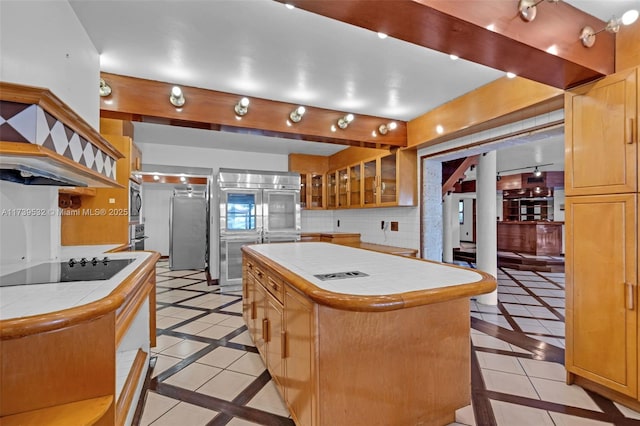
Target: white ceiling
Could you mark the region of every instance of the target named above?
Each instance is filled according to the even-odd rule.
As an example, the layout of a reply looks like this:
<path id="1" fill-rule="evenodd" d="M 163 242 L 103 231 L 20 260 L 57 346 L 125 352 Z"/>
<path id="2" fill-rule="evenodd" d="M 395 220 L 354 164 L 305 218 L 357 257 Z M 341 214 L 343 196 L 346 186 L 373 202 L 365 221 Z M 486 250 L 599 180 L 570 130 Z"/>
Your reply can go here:
<path id="1" fill-rule="evenodd" d="M 181 84 L 244 95 L 407 121 L 471 90 L 503 76 L 504 72 L 462 60 L 452 61 L 448 55 L 392 38 L 380 39 L 372 32 L 298 9 L 289 10 L 283 4 L 270 0 L 156 0 L 152 1 L 120 0 L 69 1 L 101 56 L 101 69 L 107 72 Z M 174 143 L 177 139 L 188 145 L 284 153 L 299 152 L 328 155 L 346 147 L 335 145 L 136 123 L 136 141 L 154 143 Z M 640 0 L 565 0 L 604 21 L 632 7 L 640 9 Z M 553 4 L 541 4 L 541 8 L 552 9 Z"/>

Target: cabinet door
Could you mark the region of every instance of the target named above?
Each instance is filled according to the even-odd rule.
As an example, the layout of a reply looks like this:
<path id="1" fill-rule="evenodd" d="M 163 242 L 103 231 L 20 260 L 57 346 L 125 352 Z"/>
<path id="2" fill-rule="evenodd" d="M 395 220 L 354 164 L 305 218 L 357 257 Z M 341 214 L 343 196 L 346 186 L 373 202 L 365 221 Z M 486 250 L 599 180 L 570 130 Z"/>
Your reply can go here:
<path id="1" fill-rule="evenodd" d="M 377 163 L 376 159 L 374 159 L 363 163 L 363 176 L 364 186 L 363 199 L 362 201 L 364 205 L 369 206 L 377 204 Z"/>
<path id="2" fill-rule="evenodd" d="M 283 336 L 284 332 L 283 325 L 283 310 L 282 306 L 272 295 L 268 294 L 266 301 L 266 315 L 267 319 L 265 337 L 266 335 L 266 363 L 273 378 L 280 387 L 284 386 L 284 380 L 285 366 L 283 356 Z"/>
<path id="3" fill-rule="evenodd" d="M 570 372 L 632 397 L 637 398 L 637 311 L 638 307 L 637 286 L 637 237 L 636 233 L 637 209 L 637 196 L 633 194 L 567 197 L 566 204 L 566 368 Z"/>
<path id="4" fill-rule="evenodd" d="M 358 162 L 358 164 L 349 167 L 349 207 L 360 207 L 362 204 L 361 200 L 362 200 L 361 194 L 362 190 L 361 183 L 362 183 L 361 174 L 361 166 Z"/>
<path id="5" fill-rule="evenodd" d="M 336 172 L 331 172 L 327 174 L 327 208 L 331 209 L 337 207 L 337 191 Z"/>
<path id="6" fill-rule="evenodd" d="M 310 194 L 310 191 L 308 179 L 308 175 L 303 173 L 300 174 L 301 179 L 300 190 L 300 207 L 304 209 L 308 208 L 309 204 L 308 202 L 308 198 Z"/>
<path id="7" fill-rule="evenodd" d="M 637 128 L 638 114 L 636 102 L 637 84 L 636 69 L 607 77 L 582 92 L 567 94 L 565 101 L 566 118 L 565 123 L 565 186 L 566 196 L 633 192 L 637 191 Z"/>
<path id="8" fill-rule="evenodd" d="M 315 420 L 315 403 L 313 395 L 316 388 L 314 360 L 316 334 L 313 320 L 314 316 L 312 303 L 287 285 L 285 289 L 285 327 L 286 331 L 285 342 L 286 378 L 286 400 L 291 410 L 292 417 L 298 425 L 307 425 L 318 424 Z"/>
<path id="9" fill-rule="evenodd" d="M 342 169 L 337 172 L 337 176 L 338 184 L 337 182 L 338 194 L 338 199 L 337 206 L 343 208 L 349 206 L 348 199 L 349 186 L 349 182 L 348 169 Z"/>
<path id="10" fill-rule="evenodd" d="M 397 156 L 394 152 L 393 154 L 387 155 L 380 158 L 379 187 L 380 198 L 379 199 L 379 204 L 384 205 L 397 205 Z"/>
<path id="11" fill-rule="evenodd" d="M 310 186 L 307 191 L 310 193 L 308 208 L 315 209 L 321 209 L 325 207 L 324 198 L 325 198 L 324 193 L 325 189 L 324 180 L 324 175 L 317 173 L 313 173 L 309 175 L 309 181 Z"/>
<path id="12" fill-rule="evenodd" d="M 256 281 L 254 291 L 255 298 L 254 300 L 256 315 L 255 325 L 254 342 L 263 360 L 266 365 L 266 343 L 265 338 L 269 336 L 265 334 L 268 333 L 267 325 L 268 323 L 266 306 L 267 294 L 267 290 L 258 282 Z"/>

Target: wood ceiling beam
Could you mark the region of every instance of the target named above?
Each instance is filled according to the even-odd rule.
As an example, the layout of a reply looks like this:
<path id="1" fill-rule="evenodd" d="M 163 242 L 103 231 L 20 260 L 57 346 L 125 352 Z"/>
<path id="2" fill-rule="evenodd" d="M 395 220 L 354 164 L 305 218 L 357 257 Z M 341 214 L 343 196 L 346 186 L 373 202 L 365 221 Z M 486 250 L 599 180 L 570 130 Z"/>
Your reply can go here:
<path id="1" fill-rule="evenodd" d="M 141 122 L 146 122 L 229 132 L 250 134 L 361 147 L 384 149 L 407 146 L 406 122 L 386 118 L 362 115 L 356 115 L 355 120 L 345 129 L 330 130 L 332 125 L 347 112 L 334 111 L 305 105 L 306 113 L 300 122 L 288 126 L 286 122 L 290 113 L 299 105 L 257 98 L 250 98 L 249 112 L 238 121 L 233 108 L 243 95 L 233 94 L 186 86 L 180 86 L 187 102 L 180 108 L 174 107 L 169 101 L 169 95 L 173 84 L 101 72 L 101 76 L 113 90 L 109 96 L 100 98 L 101 117 Z M 372 136 L 372 132 L 390 121 L 396 121 L 398 127 L 384 135 Z"/>
<path id="2" fill-rule="evenodd" d="M 384 33 L 396 38 L 500 70 L 513 72 L 520 76 L 561 89 L 566 89 L 614 72 L 614 59 L 615 37 L 607 32 L 599 33 L 594 47 L 585 48 L 578 38 L 581 30 L 586 24 L 597 30 L 604 28 L 605 23 L 563 2 L 554 4 L 543 2 L 537 6 L 537 18 L 531 22 L 526 22 L 518 16 L 518 0 L 374 0 L 274 0 L 279 2 L 292 4 L 301 9 L 374 31 Z"/>

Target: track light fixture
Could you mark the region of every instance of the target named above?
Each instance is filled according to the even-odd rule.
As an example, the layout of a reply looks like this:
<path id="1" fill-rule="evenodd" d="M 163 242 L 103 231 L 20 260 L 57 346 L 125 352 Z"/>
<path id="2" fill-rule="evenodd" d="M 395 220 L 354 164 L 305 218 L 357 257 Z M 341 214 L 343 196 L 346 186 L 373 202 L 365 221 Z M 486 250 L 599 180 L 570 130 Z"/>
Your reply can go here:
<path id="1" fill-rule="evenodd" d="M 339 119 L 338 118 L 337 124 L 340 129 L 346 129 L 350 123 L 354 120 L 354 115 L 350 113 L 344 116 Z"/>
<path id="2" fill-rule="evenodd" d="M 248 107 L 250 102 L 248 98 L 244 97 L 239 100 L 239 101 L 235 106 L 234 108 L 235 112 L 238 116 L 244 116 L 248 111 Z"/>
<path id="3" fill-rule="evenodd" d="M 612 17 L 607 23 L 605 27 L 600 30 L 596 31 L 591 26 L 586 26 L 581 30 L 580 37 L 583 46 L 588 47 L 592 47 L 595 43 L 597 34 L 606 31 L 610 33 L 616 33 L 620 30 L 620 25 L 629 25 L 634 23 L 638 18 L 639 12 L 633 9 L 624 13 L 621 18 Z"/>
<path id="4" fill-rule="evenodd" d="M 545 0 L 525 0 L 520 0 L 518 6 L 519 15 L 524 21 L 529 22 L 533 21 L 536 17 L 537 13 L 537 6 Z M 555 3 L 559 2 L 559 0 L 546 0 L 550 3 Z"/>
<path id="5" fill-rule="evenodd" d="M 533 173 L 535 177 L 539 177 L 543 174 L 542 173 L 537 166 L 536 166 Z"/>
<path id="6" fill-rule="evenodd" d="M 112 89 L 104 79 L 100 78 L 99 83 L 99 96 L 104 97 L 108 96 L 112 93 Z"/>
<path id="7" fill-rule="evenodd" d="M 185 103 L 186 100 L 180 87 L 176 86 L 173 86 L 171 90 L 170 96 L 169 99 L 172 105 L 176 107 L 182 107 Z"/>
<path id="8" fill-rule="evenodd" d="M 291 112 L 289 116 L 291 122 L 295 123 L 299 123 L 306 111 L 305 107 L 303 106 L 299 106 Z"/>
<path id="9" fill-rule="evenodd" d="M 397 127 L 397 123 L 393 121 L 386 124 L 381 124 L 378 129 L 378 131 L 381 135 L 385 135 L 391 130 L 395 130 Z"/>

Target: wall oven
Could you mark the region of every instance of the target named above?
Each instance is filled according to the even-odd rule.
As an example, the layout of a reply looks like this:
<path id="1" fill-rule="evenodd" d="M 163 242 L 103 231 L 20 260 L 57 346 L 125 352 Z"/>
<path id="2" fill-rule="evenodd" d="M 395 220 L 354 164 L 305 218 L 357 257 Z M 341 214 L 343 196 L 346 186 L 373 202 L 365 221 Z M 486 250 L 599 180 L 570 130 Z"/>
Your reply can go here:
<path id="1" fill-rule="evenodd" d="M 135 223 L 141 223 L 142 200 L 140 188 L 140 184 L 132 180 L 129 180 L 129 220 L 130 224 Z"/>

